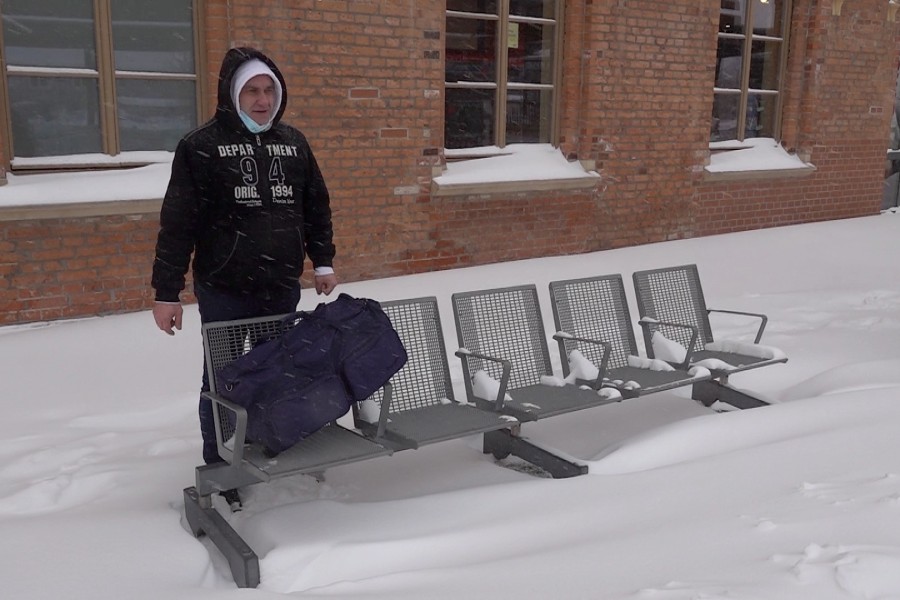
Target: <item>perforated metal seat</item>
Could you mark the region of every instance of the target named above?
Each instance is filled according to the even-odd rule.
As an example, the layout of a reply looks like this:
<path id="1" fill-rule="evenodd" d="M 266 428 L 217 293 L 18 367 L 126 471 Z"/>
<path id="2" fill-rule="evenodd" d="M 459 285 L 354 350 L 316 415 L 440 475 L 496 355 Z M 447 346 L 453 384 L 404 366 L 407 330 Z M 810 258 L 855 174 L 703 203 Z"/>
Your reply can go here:
<path id="1" fill-rule="evenodd" d="M 575 349 L 599 369 L 605 364 L 603 375 L 605 385 L 614 386 L 626 397 L 657 392 L 693 384 L 710 378 L 710 373 L 704 369 L 696 369 L 694 375 L 682 369 L 661 370 L 665 365 L 641 361 L 621 274 L 550 282 L 549 286 L 555 325 L 558 331 L 573 336 L 557 338 L 563 370 L 566 376 L 570 375 L 569 356 Z M 609 350 L 606 354 L 602 345 L 580 341 L 578 337 L 609 342 Z"/>
<path id="2" fill-rule="evenodd" d="M 466 388 L 470 401 L 506 412 L 523 421 L 531 421 L 605 404 L 616 400 L 598 394 L 596 390 L 586 389 L 572 385 L 559 387 L 542 383 L 542 377 L 554 377 L 536 288 L 532 285 L 452 294 L 459 343 L 469 353 L 459 352 L 463 365 Z M 473 387 L 472 379 L 478 371 L 484 371 L 490 378 L 499 382 L 507 381 L 505 389 L 510 398 L 478 398 Z"/>
<path id="3" fill-rule="evenodd" d="M 400 337 L 406 349 L 409 359 L 405 366 L 392 377 L 390 404 L 382 436 L 384 441 L 399 449 L 414 448 L 451 439 L 478 434 L 510 427 L 515 423 L 497 412 L 481 410 L 474 405 L 458 403 L 455 399 L 449 369 L 437 301 L 433 296 L 415 299 L 384 302 L 382 306 Z M 373 396 L 378 405 L 382 405 L 384 393 L 380 391 Z M 358 422 L 368 433 L 374 433 L 372 424 Z"/>
<path id="4" fill-rule="evenodd" d="M 697 265 L 684 265 L 634 272 L 633 277 L 637 302 L 642 321 L 648 322 L 644 329 L 644 338 L 649 356 L 654 357 L 653 336 L 657 333 L 685 349 L 684 359 L 679 365 L 682 369 L 693 364 L 705 364 L 720 387 L 696 386 L 694 396 L 708 404 L 719 399 L 743 408 L 767 404 L 745 393 L 724 387 L 730 375 L 741 372 L 787 361 L 787 357 L 779 349 L 759 344 L 769 317 L 760 313 L 708 308 L 703 293 Z M 709 315 L 713 312 L 757 318 L 760 323 L 753 342 L 740 343 L 728 341 L 714 341 Z"/>

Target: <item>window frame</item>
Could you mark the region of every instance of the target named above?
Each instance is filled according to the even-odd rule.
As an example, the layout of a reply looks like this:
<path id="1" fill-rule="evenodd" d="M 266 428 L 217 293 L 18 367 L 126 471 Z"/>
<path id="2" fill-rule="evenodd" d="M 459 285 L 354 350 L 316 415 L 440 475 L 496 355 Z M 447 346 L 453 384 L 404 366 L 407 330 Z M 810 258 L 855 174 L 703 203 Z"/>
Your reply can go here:
<path id="1" fill-rule="evenodd" d="M 202 37 L 206 0 L 189 0 L 192 4 L 192 29 L 194 53 L 194 73 L 151 72 L 116 70 L 113 43 L 112 0 L 92 0 L 94 39 L 97 55 L 97 65 L 93 73 L 88 69 L 25 67 L 11 66 L 7 64 L 3 28 L 0 27 L 0 108 L 0 148 L 11 171 L 62 170 L 75 168 L 131 166 L 148 163 L 146 158 L 127 159 L 129 154 L 142 154 L 165 151 L 163 149 L 139 151 L 122 151 L 120 146 L 116 92 L 117 79 L 134 79 L 174 81 L 193 81 L 195 85 L 195 112 L 198 125 L 203 119 L 207 85 L 205 44 Z M 16 165 L 8 91 L 9 74 L 51 78 L 77 78 L 97 81 L 102 155 L 121 158 L 115 162 L 97 161 L 94 153 L 84 153 L 85 161 L 67 160 L 62 164 L 53 156 L 27 158 L 26 164 Z"/>
<path id="2" fill-rule="evenodd" d="M 755 35 L 752 25 L 756 0 L 747 0 L 743 9 L 745 21 L 749 25 L 743 34 L 725 33 L 719 31 L 717 23 L 716 38 L 717 42 L 716 63 L 717 70 L 720 58 L 718 54 L 718 42 L 723 39 L 742 40 L 741 53 L 740 87 L 737 92 L 730 88 L 723 88 L 713 85 L 713 99 L 718 95 L 729 96 L 739 96 L 736 135 L 734 139 L 713 141 L 710 134 L 709 144 L 743 143 L 746 139 L 746 121 L 749 98 L 751 94 L 776 98 L 773 109 L 775 113 L 772 128 L 773 139 L 780 139 L 783 120 L 784 92 L 788 58 L 792 17 L 793 0 L 783 0 L 781 20 L 782 26 L 781 36 Z M 753 45 L 754 41 L 777 41 L 781 44 L 778 61 L 777 86 L 775 90 L 767 90 L 750 88 L 750 73 L 752 65 Z M 720 1 L 719 16 L 723 9 Z M 711 120 L 713 116 L 712 110 L 710 116 Z"/>
<path id="3" fill-rule="evenodd" d="M 497 25 L 496 41 L 497 53 L 494 58 L 496 67 L 495 79 L 494 83 L 450 82 L 444 78 L 444 89 L 465 89 L 494 90 L 494 99 L 496 107 L 494 118 L 494 145 L 503 149 L 507 144 L 507 103 L 509 90 L 549 90 L 551 98 L 549 140 L 534 142 L 558 146 L 559 134 L 560 94 L 563 46 L 563 32 L 564 0 L 555 0 L 553 18 L 519 16 L 509 14 L 510 0 L 498 0 L 497 14 L 445 10 L 444 23 L 449 18 L 495 21 Z M 509 71 L 508 49 L 507 42 L 511 23 L 553 25 L 553 57 L 551 63 L 553 71 L 552 82 L 548 84 L 516 83 L 508 81 Z M 466 150 L 461 147 L 457 152 Z M 445 137 L 444 142 L 445 149 L 447 141 Z"/>

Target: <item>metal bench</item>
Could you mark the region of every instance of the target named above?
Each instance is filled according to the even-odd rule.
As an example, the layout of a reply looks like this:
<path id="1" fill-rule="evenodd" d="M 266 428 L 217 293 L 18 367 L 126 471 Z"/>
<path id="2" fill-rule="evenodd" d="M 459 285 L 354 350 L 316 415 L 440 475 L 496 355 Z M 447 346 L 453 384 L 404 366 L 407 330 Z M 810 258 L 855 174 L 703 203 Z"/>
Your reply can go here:
<path id="1" fill-rule="evenodd" d="M 604 385 L 615 387 L 625 398 L 629 398 L 698 383 L 710 379 L 711 373 L 703 367 L 694 367 L 688 371 L 675 368 L 662 361 L 643 358 L 639 354 L 622 277 L 617 274 L 551 282 L 549 288 L 556 331 L 570 335 L 557 337 L 563 371 L 567 378 L 570 374 L 569 356 L 576 350 L 586 359 L 601 370 Z M 586 343 L 578 338 L 609 341 L 609 352 L 595 343 Z"/>
<path id="2" fill-rule="evenodd" d="M 455 401 L 436 297 L 384 302 L 382 306 L 400 337 L 409 357 L 407 364 L 391 379 L 392 386 L 388 411 L 379 411 L 386 421 L 377 425 L 363 421 L 356 414 L 356 423 L 359 428 L 395 450 L 413 449 L 437 442 L 508 428 L 516 425 L 516 421 L 492 411 L 484 411 L 473 405 L 459 403 Z M 380 407 L 384 406 L 385 392 L 378 392 L 373 397 Z"/>
<path id="3" fill-rule="evenodd" d="M 487 410 L 494 410 L 514 417 L 524 423 L 606 404 L 621 399 L 620 394 L 603 394 L 588 386 L 564 385 L 548 385 L 546 380 L 554 378 L 536 289 L 534 285 L 452 294 L 452 300 L 460 349 L 456 353 L 462 362 L 466 391 L 469 401 Z M 586 473 L 585 466 L 535 444 L 520 435 L 519 428 L 485 436 L 485 449 L 498 457 L 513 454 L 541 467 L 555 477 L 568 477 Z M 479 397 L 472 379 L 481 371 L 498 384 L 495 398 Z"/>
<path id="4" fill-rule="evenodd" d="M 332 467 L 382 456 L 446 440 L 498 430 L 516 425 L 515 419 L 455 402 L 436 301 L 433 297 L 383 303 L 383 308 L 403 341 L 409 360 L 390 382 L 370 398 L 379 407 L 377 422 L 363 421 L 356 404 L 352 410 L 357 431 L 332 423 L 273 458 L 267 457 L 262 448 L 246 440 L 247 414 L 243 408 L 227 401 L 216 393 L 216 373 L 225 365 L 247 352 L 257 343 L 278 337 L 292 323 L 282 324 L 283 316 L 277 316 L 204 324 L 203 329 L 205 358 L 210 376 L 210 391 L 206 395 L 213 403 L 219 453 L 224 463 L 196 467 L 196 485 L 184 490 L 186 517 L 193 535 L 206 534 L 228 561 L 238 587 L 256 587 L 260 581 L 258 557 L 213 506 L 212 495 L 217 492 L 293 475 L 321 472 Z"/>
<path id="5" fill-rule="evenodd" d="M 675 361 L 671 355 L 664 358 L 682 368 L 699 364 L 707 367 L 713 375 L 712 380 L 694 385 L 692 397 L 709 406 L 718 400 L 740 408 L 749 408 L 767 405 L 764 401 L 728 385 L 728 377 L 732 374 L 788 361 L 786 355 L 779 349 L 759 344 L 768 320 L 765 314 L 707 308 L 696 264 L 683 265 L 635 272 L 633 278 L 641 320 L 646 324 L 643 329 L 645 343 L 649 357 L 653 357 L 673 342 L 685 352 Z M 713 312 L 751 317 L 760 321 L 753 343 L 730 340 L 714 341 L 709 315 Z"/>

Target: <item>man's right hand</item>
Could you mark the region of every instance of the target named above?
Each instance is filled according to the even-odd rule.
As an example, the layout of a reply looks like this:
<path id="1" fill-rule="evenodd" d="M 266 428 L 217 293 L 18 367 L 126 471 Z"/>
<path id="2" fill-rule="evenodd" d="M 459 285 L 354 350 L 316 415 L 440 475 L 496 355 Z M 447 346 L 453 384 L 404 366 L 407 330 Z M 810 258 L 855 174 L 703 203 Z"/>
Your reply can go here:
<path id="1" fill-rule="evenodd" d="M 181 331 L 182 325 L 183 309 L 180 303 L 175 303 L 155 302 L 153 309 L 153 317 L 159 329 L 170 335 L 175 335 L 173 328 Z"/>

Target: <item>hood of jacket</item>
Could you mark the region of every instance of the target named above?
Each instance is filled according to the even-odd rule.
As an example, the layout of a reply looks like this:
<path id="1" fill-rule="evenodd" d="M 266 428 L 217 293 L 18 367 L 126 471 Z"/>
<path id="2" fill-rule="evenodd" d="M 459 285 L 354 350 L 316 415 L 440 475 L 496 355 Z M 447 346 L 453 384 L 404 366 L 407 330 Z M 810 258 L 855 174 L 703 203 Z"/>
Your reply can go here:
<path id="1" fill-rule="evenodd" d="M 235 105 L 231 93 L 232 83 L 237 69 L 246 62 L 252 59 L 259 59 L 269 67 L 278 79 L 282 89 L 280 104 L 277 108 L 272 121 L 272 127 L 276 126 L 285 112 L 287 101 L 287 90 L 285 81 L 281 72 L 273 61 L 263 53 L 253 48 L 245 47 L 239 47 L 228 50 L 221 65 L 218 82 L 216 117 L 230 128 L 239 131 L 245 132 L 246 130 L 238 115 L 238 109 Z"/>

